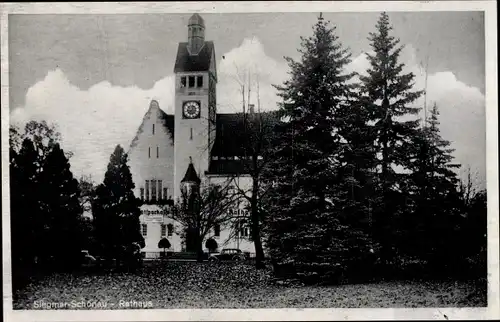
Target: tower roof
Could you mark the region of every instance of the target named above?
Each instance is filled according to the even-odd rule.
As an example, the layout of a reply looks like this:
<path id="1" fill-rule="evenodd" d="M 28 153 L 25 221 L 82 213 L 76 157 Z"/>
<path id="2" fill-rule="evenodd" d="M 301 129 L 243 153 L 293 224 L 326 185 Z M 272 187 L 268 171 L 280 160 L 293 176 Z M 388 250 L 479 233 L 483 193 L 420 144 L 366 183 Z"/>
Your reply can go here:
<path id="1" fill-rule="evenodd" d="M 181 183 L 188 182 L 196 182 L 194 183 L 200 184 L 201 181 L 197 174 L 193 164 L 192 161 L 191 161 L 188 166 L 187 170 L 184 177 L 181 182 Z"/>
<path id="2" fill-rule="evenodd" d="M 204 19 L 197 13 L 195 13 L 190 17 L 188 22 L 188 26 L 193 25 L 198 25 L 204 27 L 205 27 Z"/>
<path id="3" fill-rule="evenodd" d="M 184 42 L 179 43 L 178 48 L 176 60 L 174 68 L 174 73 L 183 72 L 200 72 L 209 71 L 210 69 L 212 57 L 214 56 L 214 43 L 211 41 L 205 41 L 204 45 L 200 52 L 196 55 L 190 55 L 188 48 L 188 43 Z"/>

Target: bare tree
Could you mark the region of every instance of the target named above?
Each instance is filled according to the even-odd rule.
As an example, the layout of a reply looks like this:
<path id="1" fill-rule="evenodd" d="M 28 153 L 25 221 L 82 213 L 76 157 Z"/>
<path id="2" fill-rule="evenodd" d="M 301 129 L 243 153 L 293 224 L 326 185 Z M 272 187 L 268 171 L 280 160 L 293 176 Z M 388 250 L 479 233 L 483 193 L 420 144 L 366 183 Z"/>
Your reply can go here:
<path id="1" fill-rule="evenodd" d="M 264 195 L 267 191 L 261 183 L 262 174 L 268 163 L 268 153 L 271 147 L 271 140 L 274 127 L 278 121 L 277 112 L 262 112 L 262 108 L 260 98 L 260 83 L 258 74 L 252 75 L 251 71 L 246 71 L 247 74 L 242 77 L 239 75 L 236 79 L 240 87 L 242 98 L 242 108 L 241 117 L 243 129 L 243 141 L 235 156 L 240 160 L 241 166 L 234 176 L 235 190 L 238 197 L 247 201 L 249 206 L 251 234 L 255 249 L 256 257 L 256 267 L 261 268 L 265 266 L 263 261 L 264 257 L 261 228 L 264 214 L 261 205 L 261 201 Z M 235 180 L 242 175 L 248 175 L 252 178 L 250 187 L 243 187 L 239 185 L 239 180 Z M 255 111 L 255 104 L 251 104 L 251 94 L 253 83 L 256 87 L 257 111 Z M 245 77 L 249 83 L 245 85 Z M 233 231 L 238 232 L 238 228 Z M 253 77 L 254 83 L 251 82 Z"/>
<path id="2" fill-rule="evenodd" d="M 226 225 L 233 218 L 230 209 L 234 207 L 237 197 L 233 190 L 230 180 L 227 180 L 221 184 L 217 184 L 203 183 L 201 187 L 197 185 L 187 188 L 181 189 L 181 195 L 169 212 L 171 218 L 182 225 L 186 229 L 187 235 L 194 237 L 198 256 L 198 261 L 202 261 L 203 255 L 202 242 L 214 227 Z"/>
<path id="3" fill-rule="evenodd" d="M 476 195 L 479 191 L 477 184 L 478 177 L 477 173 L 473 174 L 470 165 L 464 169 L 466 177 L 461 179 L 459 186 L 459 194 L 462 199 L 463 206 L 467 209 L 471 204 L 472 201 Z"/>

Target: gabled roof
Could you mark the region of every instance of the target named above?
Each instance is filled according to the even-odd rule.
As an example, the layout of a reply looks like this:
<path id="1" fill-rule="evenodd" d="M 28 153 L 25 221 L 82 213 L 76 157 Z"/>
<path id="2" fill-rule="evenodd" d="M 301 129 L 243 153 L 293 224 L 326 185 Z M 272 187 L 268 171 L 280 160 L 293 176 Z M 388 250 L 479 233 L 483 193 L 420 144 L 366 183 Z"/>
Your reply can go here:
<path id="1" fill-rule="evenodd" d="M 174 73 L 183 72 L 202 72 L 210 70 L 211 60 L 213 55 L 214 47 L 214 43 L 211 41 L 205 41 L 205 44 L 197 55 L 190 55 L 187 48 L 188 42 L 183 42 L 179 43 L 175 65 L 174 69 Z"/>
<path id="2" fill-rule="evenodd" d="M 279 120 L 277 112 L 269 112 L 257 113 L 252 116 L 248 116 L 247 121 L 253 124 L 245 130 L 243 113 L 225 114 L 218 114 L 216 121 L 216 135 L 214 144 L 211 151 L 211 158 L 208 171 L 208 174 L 215 174 L 219 175 L 228 174 L 246 174 L 251 167 L 251 160 L 243 158 L 246 156 L 250 158 L 252 153 L 250 144 L 255 143 L 255 139 L 260 138 L 259 131 L 262 131 L 262 144 L 269 145 L 274 126 Z"/>
<path id="3" fill-rule="evenodd" d="M 200 184 L 201 181 L 197 174 L 192 162 L 190 162 L 188 166 L 187 170 L 184 177 L 181 181 L 181 183 L 188 182 L 194 182 L 198 184 Z"/>
<path id="4" fill-rule="evenodd" d="M 150 107 L 144 116 L 142 121 L 134 138 L 131 143 L 130 147 L 132 148 L 136 145 L 139 138 L 139 134 L 144 131 L 144 124 L 147 119 L 150 118 L 153 109 L 157 109 L 159 114 L 159 118 L 162 122 L 164 127 L 167 129 L 171 137 L 173 143 L 174 141 L 174 126 L 175 120 L 173 115 L 166 114 L 159 106 L 158 102 L 153 99 L 150 103 Z"/>
<path id="5" fill-rule="evenodd" d="M 160 119 L 161 119 L 163 124 L 168 130 L 171 135 L 172 141 L 173 143 L 174 141 L 174 129 L 175 119 L 174 115 L 172 115 L 165 113 L 161 108 L 160 111 Z"/>
<path id="6" fill-rule="evenodd" d="M 262 130 L 265 139 L 270 137 L 274 129 L 272 124 L 279 120 L 278 115 L 275 111 L 269 112 L 255 113 L 253 117 L 248 116 L 247 121 L 252 122 L 252 126 L 247 128 L 245 132 L 244 124 L 245 120 L 242 113 L 221 114 L 217 114 L 216 125 L 216 133 L 214 145 L 211 152 L 211 156 L 225 157 L 242 156 L 247 152 L 249 147 L 244 145 L 244 143 L 250 143 L 252 139 L 258 137 L 258 132 L 256 131 Z M 258 126 L 261 121 L 262 126 Z M 250 133 L 247 131 L 253 131 Z"/>

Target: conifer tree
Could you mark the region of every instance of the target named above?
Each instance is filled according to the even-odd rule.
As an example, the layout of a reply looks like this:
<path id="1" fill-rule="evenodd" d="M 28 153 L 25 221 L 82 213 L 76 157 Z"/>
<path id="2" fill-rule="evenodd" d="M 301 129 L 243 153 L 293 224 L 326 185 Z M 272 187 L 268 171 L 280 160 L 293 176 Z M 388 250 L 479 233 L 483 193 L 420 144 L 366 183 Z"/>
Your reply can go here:
<path id="1" fill-rule="evenodd" d="M 419 112 L 419 108 L 411 106 L 421 96 L 422 92 L 413 90 L 415 74 L 411 73 L 403 73 L 404 64 L 399 62 L 399 57 L 403 47 L 399 45 L 400 41 L 390 34 L 392 29 L 387 13 L 382 13 L 376 26 L 377 31 L 369 34 L 373 54 L 367 54 L 370 65 L 366 75 L 361 76 L 361 96 L 360 101 L 369 112 L 377 155 L 379 172 L 377 180 L 381 203 L 374 211 L 375 237 L 380 241 L 382 248 L 381 255 L 383 262 L 389 262 L 393 256 L 392 249 L 393 248 L 395 227 L 390 226 L 400 205 L 397 201 L 404 200 L 397 188 L 401 183 L 403 174 L 394 170 L 396 166 L 404 166 L 407 160 L 406 150 L 411 138 L 416 134 L 419 124 L 418 120 L 408 119 Z"/>
<path id="2" fill-rule="evenodd" d="M 266 223 L 267 246 L 278 274 L 292 274 L 307 279 L 330 279 L 352 245 L 347 245 L 350 235 L 349 228 L 341 222 L 335 210 L 344 202 L 344 196 L 336 191 L 339 182 L 338 155 L 343 145 L 343 140 L 338 130 L 339 124 L 337 118 L 339 111 L 347 106 L 352 95 L 353 85 L 348 84 L 353 75 L 345 72 L 345 67 L 350 61 L 350 54 L 343 48 L 335 34 L 335 29 L 321 15 L 313 28 L 313 37 L 302 38 L 301 61 L 286 58 L 290 67 L 290 78 L 281 86 L 276 86 L 279 95 L 283 101 L 279 111 L 284 121 L 276 128 L 277 138 L 272 158 L 273 162 L 265 176 L 268 184 L 273 186 L 268 195 L 266 212 L 270 213 Z"/>
<path id="3" fill-rule="evenodd" d="M 43 219 L 46 224 L 48 229 L 44 230 L 41 241 L 44 241 L 44 250 L 47 256 L 53 256 L 57 264 L 70 265 L 77 264 L 80 249 L 80 218 L 82 210 L 79 200 L 79 196 L 78 181 L 73 177 L 68 159 L 58 143 L 55 143 L 48 154 L 44 161 L 43 170 L 40 174 L 40 184 L 44 188 L 40 190 L 41 208 Z"/>
<path id="4" fill-rule="evenodd" d="M 434 104 L 425 125 L 413 139 L 414 144 L 412 145 L 414 160 L 408 168 L 412 171 L 410 178 L 412 187 L 411 192 L 414 203 L 413 212 L 414 216 L 408 237 L 418 244 L 415 247 L 418 255 L 427 260 L 440 258 L 440 261 L 455 253 L 449 246 L 456 245 L 458 235 L 454 232 L 459 228 L 461 219 L 458 186 L 459 181 L 455 170 L 461 166 L 452 162 L 454 149 L 450 148 L 451 143 L 441 137 L 438 118 L 439 114 L 438 107 Z"/>
<path id="5" fill-rule="evenodd" d="M 129 167 L 127 163 L 127 155 L 121 146 L 117 145 L 110 159 L 104 178 L 103 183 L 98 186 L 96 190 L 96 197 L 93 203 L 93 210 L 96 233 L 96 237 L 102 248 L 105 257 L 111 258 L 114 255 L 119 255 L 122 250 L 131 246 L 132 243 L 138 243 L 144 248 L 144 240 L 140 233 L 140 223 L 139 218 L 140 214 L 139 201 L 133 194 L 134 185 Z"/>
<path id="6" fill-rule="evenodd" d="M 12 257 L 13 263 L 13 268 L 28 267 L 34 263 L 39 250 L 39 245 L 38 238 L 40 234 L 41 218 L 39 204 L 37 197 L 38 190 L 38 179 L 37 177 L 38 169 L 36 165 L 37 155 L 32 141 L 26 138 L 22 142 L 18 153 L 11 145 L 10 183 L 11 207 L 10 205 Z"/>

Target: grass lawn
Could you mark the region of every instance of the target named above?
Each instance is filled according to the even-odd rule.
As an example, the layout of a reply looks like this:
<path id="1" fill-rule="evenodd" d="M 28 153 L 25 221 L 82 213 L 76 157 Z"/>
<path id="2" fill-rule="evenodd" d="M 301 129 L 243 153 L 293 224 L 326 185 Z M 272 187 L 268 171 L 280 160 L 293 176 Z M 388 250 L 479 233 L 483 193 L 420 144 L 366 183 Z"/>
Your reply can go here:
<path id="1" fill-rule="evenodd" d="M 141 304 L 151 308 L 284 308 L 288 307 L 305 308 L 333 308 L 444 307 L 486 306 L 486 283 L 445 281 L 440 282 L 420 281 L 384 282 L 368 284 L 358 284 L 334 286 L 286 286 L 273 283 L 270 270 L 255 270 L 250 264 L 224 263 L 168 262 L 150 262 L 134 273 L 102 272 L 91 272 L 59 273 L 48 276 L 35 278 L 25 287 L 14 294 L 14 309 L 41 309 L 49 307 L 43 305 L 54 303 L 68 303 L 66 309 L 84 309 L 91 304 L 94 308 L 111 309 L 140 308 Z M 73 303 L 87 303 L 77 307 Z"/>

